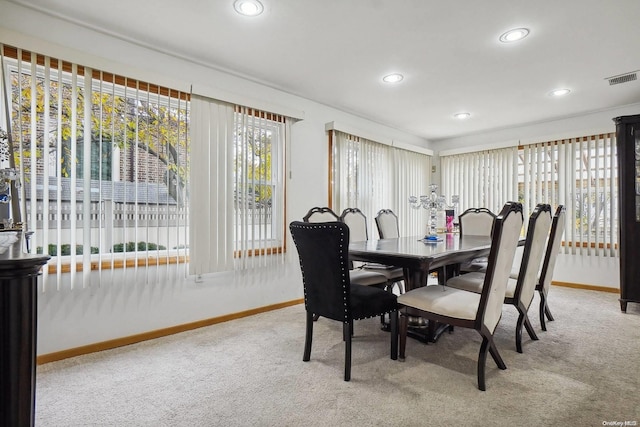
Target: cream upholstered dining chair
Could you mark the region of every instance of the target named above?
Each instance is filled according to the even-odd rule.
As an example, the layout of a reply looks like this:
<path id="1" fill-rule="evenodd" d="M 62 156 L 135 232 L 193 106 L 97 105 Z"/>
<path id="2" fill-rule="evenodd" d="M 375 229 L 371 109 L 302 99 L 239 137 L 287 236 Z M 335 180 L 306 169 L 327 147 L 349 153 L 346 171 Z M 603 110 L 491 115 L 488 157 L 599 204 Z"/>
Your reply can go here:
<path id="1" fill-rule="evenodd" d="M 481 294 L 448 287 L 434 286 L 424 286 L 406 292 L 398 297 L 398 303 L 401 310 L 400 333 L 400 358 L 404 360 L 408 325 L 408 316 L 419 316 L 429 320 L 460 327 L 474 329 L 482 336 L 482 343 L 478 354 L 477 369 L 478 388 L 485 391 L 485 370 L 487 350 L 500 369 L 507 369 L 494 342 L 493 335 L 502 315 L 502 307 L 510 272 L 523 223 L 522 204 L 515 202 L 507 202 L 497 217 L 495 222 L 487 268 Z"/>
<path id="2" fill-rule="evenodd" d="M 538 204 L 529 218 L 523 254 L 517 278 L 509 278 L 507 285 L 504 303 L 515 306 L 519 314 L 515 332 L 516 348 L 518 352 L 522 353 L 522 331 L 523 325 L 532 340 L 539 340 L 529 320 L 527 313 L 533 299 L 546 243 L 548 238 L 552 220 L 550 204 Z M 484 284 L 485 274 L 480 272 L 474 272 L 455 277 L 447 281 L 447 286 L 473 292 L 480 293 Z"/>
<path id="3" fill-rule="evenodd" d="M 553 219 L 544 259 L 542 265 L 540 276 L 537 283 L 536 288 L 540 295 L 539 313 L 542 331 L 546 331 L 545 315 L 552 322 L 554 319 L 547 305 L 547 298 L 555 267 L 557 256 L 559 252 L 565 225 L 565 209 L 563 205 L 559 205 L 556 210 Z"/>
<path id="4" fill-rule="evenodd" d="M 306 334 L 303 361 L 310 361 L 313 332 L 313 323 L 315 315 L 342 322 L 343 326 L 343 339 L 345 343 L 345 361 L 344 380 L 349 381 L 351 377 L 351 349 L 354 320 L 386 315 L 390 317 L 391 359 L 397 359 L 398 343 L 398 317 L 396 295 L 379 288 L 360 285 L 350 282 L 350 277 L 347 273 L 349 236 L 349 229 L 346 224 L 338 222 L 308 223 L 296 221 L 290 224 L 290 231 L 298 252 L 303 281 L 306 316 Z"/>
<path id="5" fill-rule="evenodd" d="M 339 221 L 339 217 L 331 208 L 327 207 L 313 207 L 307 212 L 303 218 L 303 222 L 308 222 L 315 223 L 324 222 Z"/>
<path id="6" fill-rule="evenodd" d="M 395 213 L 390 209 L 382 209 L 376 214 L 375 220 L 378 231 L 379 237 L 381 239 L 397 238 L 400 236 L 399 229 L 399 222 Z M 438 280 L 442 282 L 446 276 L 445 268 L 441 267 L 433 271 L 438 273 Z"/>
<path id="7" fill-rule="evenodd" d="M 376 215 L 375 220 L 378 232 L 380 239 L 399 238 L 399 224 L 398 219 L 395 213 L 390 209 L 381 209 Z"/>
<path id="8" fill-rule="evenodd" d="M 350 241 L 364 241 L 368 240 L 367 218 L 358 208 L 345 208 L 340 216 L 340 220 L 349 226 L 350 232 Z M 400 293 L 402 293 L 402 283 L 404 279 L 403 269 L 396 267 L 373 263 L 364 263 L 357 268 L 367 271 L 372 271 L 387 276 L 389 290 L 395 285 L 397 285 Z"/>
<path id="9" fill-rule="evenodd" d="M 350 268 L 350 277 L 351 283 L 367 286 L 374 286 L 384 288 L 387 286 L 388 280 L 387 276 L 379 272 Z M 328 222 L 339 222 L 340 218 L 330 207 L 312 207 L 303 218 L 303 222 L 315 223 Z"/>
<path id="10" fill-rule="evenodd" d="M 537 280 L 536 289 L 539 293 L 540 298 L 539 309 L 539 314 L 542 330 L 547 331 L 546 326 L 545 317 L 552 322 L 554 319 L 547 304 L 547 297 L 551 282 L 557 256 L 558 255 L 565 226 L 565 206 L 559 205 L 556 209 L 552 221 L 551 230 L 548 238 L 544 257 L 540 271 L 540 274 Z M 518 278 L 520 268 L 518 263 L 517 268 L 512 269 L 510 277 L 516 279 Z"/>
<path id="11" fill-rule="evenodd" d="M 491 236 L 496 215 L 487 208 L 469 208 L 459 215 L 458 219 L 459 225 L 460 235 Z M 460 264 L 458 271 L 461 273 L 465 273 L 477 271 L 485 271 L 487 266 L 487 257 L 480 257 Z"/>

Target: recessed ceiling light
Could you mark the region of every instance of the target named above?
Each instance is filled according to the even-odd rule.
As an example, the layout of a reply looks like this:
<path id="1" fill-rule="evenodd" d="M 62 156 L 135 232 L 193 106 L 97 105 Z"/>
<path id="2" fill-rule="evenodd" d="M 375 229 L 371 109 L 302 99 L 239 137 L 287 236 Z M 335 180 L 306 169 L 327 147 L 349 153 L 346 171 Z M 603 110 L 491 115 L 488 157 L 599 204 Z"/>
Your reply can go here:
<path id="1" fill-rule="evenodd" d="M 392 73 L 394 74 L 390 74 L 383 77 L 382 80 L 387 83 L 397 83 L 403 80 L 403 75 L 398 73 Z"/>
<path id="2" fill-rule="evenodd" d="M 246 16 L 255 16 L 259 15 L 263 12 L 264 8 L 261 2 L 257 0 L 236 0 L 234 3 L 234 9 L 240 14 Z"/>
<path id="3" fill-rule="evenodd" d="M 469 118 L 471 115 L 470 113 L 466 112 L 462 112 L 454 114 L 454 117 L 461 120 Z"/>
<path id="4" fill-rule="evenodd" d="M 549 95 L 555 97 L 559 97 L 564 96 L 571 92 L 570 90 L 565 88 L 560 88 L 562 89 L 556 89 L 550 92 Z"/>
<path id="5" fill-rule="evenodd" d="M 516 28 L 518 29 L 513 29 L 506 32 L 502 34 L 499 38 L 500 41 L 504 43 L 509 43 L 514 42 L 520 40 L 524 38 L 529 34 L 529 30 L 526 28 Z"/>

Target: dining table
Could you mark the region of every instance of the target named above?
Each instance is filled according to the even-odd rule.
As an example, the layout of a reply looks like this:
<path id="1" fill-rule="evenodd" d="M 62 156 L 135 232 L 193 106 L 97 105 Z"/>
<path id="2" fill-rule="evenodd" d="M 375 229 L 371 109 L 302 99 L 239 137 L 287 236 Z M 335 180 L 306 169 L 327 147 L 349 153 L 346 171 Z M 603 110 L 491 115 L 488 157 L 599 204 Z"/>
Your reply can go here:
<path id="1" fill-rule="evenodd" d="M 430 240 L 422 236 L 414 236 L 351 242 L 349 246 L 349 254 L 350 260 L 402 268 L 404 273 L 405 291 L 409 291 L 418 287 L 426 286 L 429 274 L 434 271 L 438 271 L 438 279 L 439 285 L 445 285 L 446 280 L 455 270 L 454 266 L 471 259 L 488 256 L 491 248 L 491 236 L 462 235 L 455 233 L 443 233 Z M 434 324 L 421 319 L 414 319 L 410 323 L 410 335 L 425 343 L 434 342 L 444 331 L 448 329 L 448 325 Z"/>

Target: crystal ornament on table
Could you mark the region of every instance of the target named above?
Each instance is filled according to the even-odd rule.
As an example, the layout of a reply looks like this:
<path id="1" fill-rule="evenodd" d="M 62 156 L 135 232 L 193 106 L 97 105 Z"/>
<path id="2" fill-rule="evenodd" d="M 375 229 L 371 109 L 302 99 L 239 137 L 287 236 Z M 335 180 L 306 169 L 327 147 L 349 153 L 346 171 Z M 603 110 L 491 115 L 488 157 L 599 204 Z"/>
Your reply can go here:
<path id="1" fill-rule="evenodd" d="M 453 224 L 455 216 L 455 212 L 460 197 L 456 195 L 452 196 L 452 206 L 447 206 L 446 197 L 437 193 L 438 186 L 435 184 L 430 184 L 430 195 L 410 196 L 409 199 L 410 206 L 415 209 L 423 208 L 429 210 L 428 233 L 425 237 L 426 240 L 437 240 L 437 225 L 438 213 L 448 208 L 452 208 L 453 212 L 453 217 L 449 221 L 445 220 L 445 226 L 448 231 L 453 231 Z"/>

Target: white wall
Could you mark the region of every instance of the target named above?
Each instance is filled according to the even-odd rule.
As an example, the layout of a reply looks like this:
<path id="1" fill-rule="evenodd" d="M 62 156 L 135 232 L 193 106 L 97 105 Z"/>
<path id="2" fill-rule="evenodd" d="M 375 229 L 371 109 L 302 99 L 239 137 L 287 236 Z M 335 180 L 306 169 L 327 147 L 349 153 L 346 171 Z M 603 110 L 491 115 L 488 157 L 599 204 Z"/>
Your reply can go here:
<path id="1" fill-rule="evenodd" d="M 254 107 L 301 113 L 305 119 L 293 125 L 289 180 L 287 184 L 288 220 L 301 218 L 311 206 L 328 204 L 328 146 L 324 123 L 336 121 L 384 138 L 429 148 L 428 141 L 253 82 L 219 72 L 211 68 L 169 56 L 59 20 L 8 2 L 0 0 L 0 42 L 106 71 L 187 91 L 193 85 L 213 96 L 218 95 L 235 102 L 247 101 Z M 281 267 L 234 274 L 207 275 L 201 283 L 181 279 L 173 267 L 164 266 L 148 269 L 128 269 L 105 273 L 109 278 L 104 284 L 72 287 L 66 274 L 61 284 L 50 285 L 39 295 L 38 354 L 45 354 L 81 346 L 301 298 L 302 290 L 299 268 L 293 243 L 288 241 L 288 263 Z"/>

